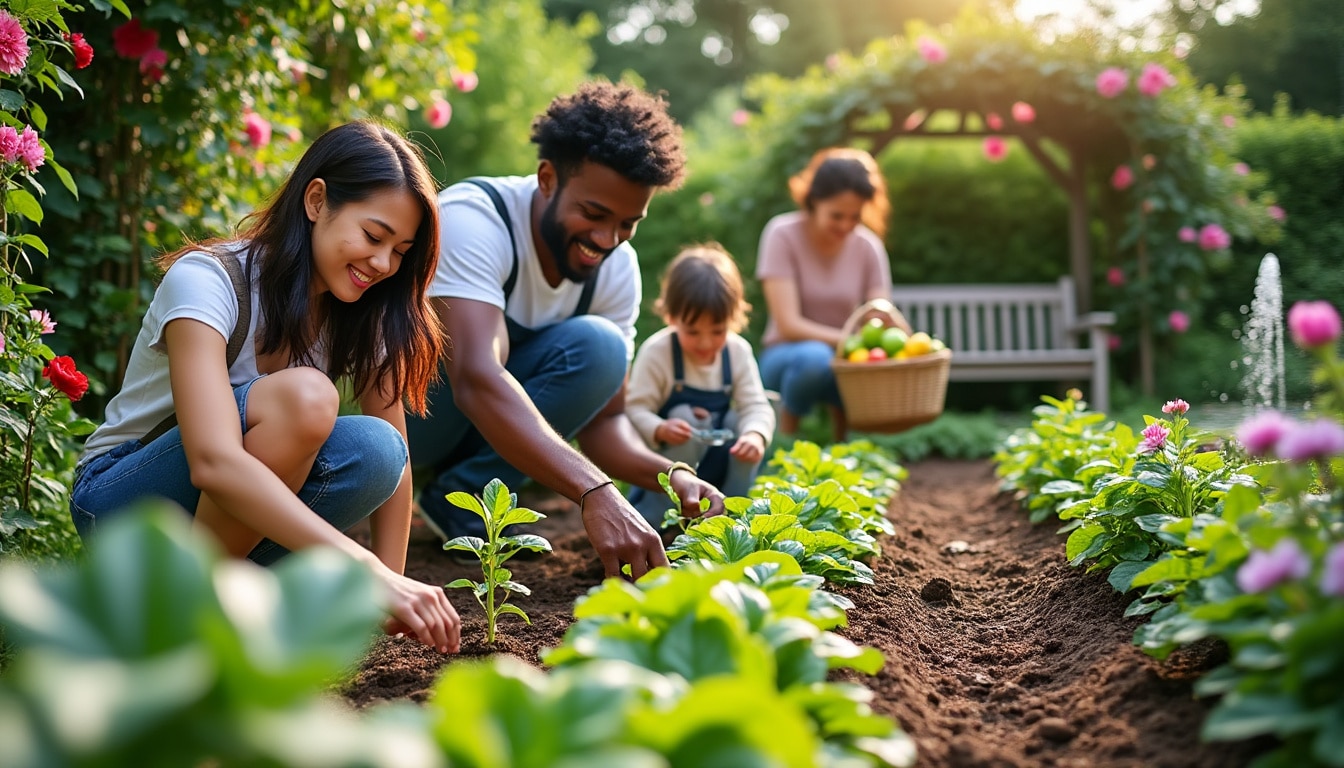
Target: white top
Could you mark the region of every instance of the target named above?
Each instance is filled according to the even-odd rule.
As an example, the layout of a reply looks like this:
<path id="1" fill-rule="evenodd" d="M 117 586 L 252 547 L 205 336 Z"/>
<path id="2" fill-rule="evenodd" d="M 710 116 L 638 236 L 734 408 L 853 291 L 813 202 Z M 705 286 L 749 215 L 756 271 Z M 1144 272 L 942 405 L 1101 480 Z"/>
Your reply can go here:
<path id="1" fill-rule="evenodd" d="M 509 242 L 508 232 L 485 191 L 470 183 L 458 183 L 439 193 L 440 231 L 440 259 L 428 292 L 431 297 L 471 299 L 494 305 L 523 327 L 539 329 L 570 318 L 577 307 L 584 284 L 564 279 L 554 289 L 546 281 L 532 237 L 531 204 L 538 185 L 536 176 L 491 177 L 488 181 L 500 193 L 511 219 L 519 263 L 516 284 L 507 306 L 503 288 L 512 267 L 513 249 Z M 641 279 L 635 251 L 627 241 L 607 256 L 596 277 L 597 281 L 589 312 L 613 321 L 624 333 L 627 343 L 627 361 L 634 354 L 635 324 L 641 305 Z"/>
<path id="2" fill-rule="evenodd" d="M 232 334 L 239 315 L 238 299 L 227 271 L 212 255 L 199 251 L 186 253 L 167 270 L 147 309 L 131 353 L 121 389 L 107 406 L 105 420 L 87 439 L 82 463 L 126 441 L 143 437 L 174 410 L 163 330 L 170 321 L 186 317 L 201 322 L 214 329 L 227 341 Z M 236 388 L 259 376 L 254 339 L 261 320 L 257 290 L 260 259 L 253 266 L 250 329 L 239 355 L 229 370 L 230 385 Z M 228 245 L 245 265 L 246 253 L 243 242 Z M 324 368 L 325 361 L 320 350 L 315 350 L 315 365 Z"/>
<path id="3" fill-rule="evenodd" d="M 626 395 L 626 413 L 649 447 L 658 448 L 653 434 L 664 419 L 657 414 L 672 393 L 675 382 L 672 354 L 672 339 L 675 335 L 670 327 L 665 327 L 652 335 L 642 344 L 634 360 Z M 728 333 L 727 346 L 731 366 L 732 406 L 738 415 L 738 435 L 756 431 L 762 436 L 766 445 L 770 445 L 775 427 L 775 413 L 766 396 L 752 348 L 749 342 L 736 333 Z M 683 351 L 683 381 L 686 386 L 709 390 L 720 390 L 723 384 L 722 355 L 717 355 L 710 365 L 701 365 L 692 361 Z"/>

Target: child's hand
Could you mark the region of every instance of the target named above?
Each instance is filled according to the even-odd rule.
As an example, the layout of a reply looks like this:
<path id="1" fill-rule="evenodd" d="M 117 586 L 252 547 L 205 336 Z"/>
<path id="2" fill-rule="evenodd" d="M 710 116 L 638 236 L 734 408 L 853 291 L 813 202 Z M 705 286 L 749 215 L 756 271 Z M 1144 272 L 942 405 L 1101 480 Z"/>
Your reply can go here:
<path id="1" fill-rule="evenodd" d="M 656 429 L 654 435 L 655 440 L 666 445 L 681 445 L 685 443 L 692 437 L 693 431 L 692 426 L 684 420 L 675 418 L 663 421 Z"/>
<path id="2" fill-rule="evenodd" d="M 749 432 L 739 437 L 730 449 L 729 454 L 739 460 L 746 462 L 757 462 L 763 457 L 765 450 L 765 441 L 763 436 L 755 432 Z"/>

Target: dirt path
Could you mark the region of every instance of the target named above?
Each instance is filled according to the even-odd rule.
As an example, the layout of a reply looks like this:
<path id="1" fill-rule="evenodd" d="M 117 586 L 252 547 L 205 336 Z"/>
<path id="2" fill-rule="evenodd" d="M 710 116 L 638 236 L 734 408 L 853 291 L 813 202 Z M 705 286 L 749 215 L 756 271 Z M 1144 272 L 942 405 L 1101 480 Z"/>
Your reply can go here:
<path id="1" fill-rule="evenodd" d="M 1190 685 L 1196 674 L 1220 662 L 1215 651 L 1188 653 L 1161 666 L 1140 653 L 1130 642 L 1136 621 L 1121 618 L 1128 599 L 1115 593 L 1100 574 L 1087 575 L 1063 562 L 1063 539 L 1049 526 L 1032 527 L 1010 499 L 999 494 L 990 463 L 931 460 L 910 466 L 910 479 L 890 510 L 899 532 L 884 543 L 884 556 L 875 564 L 876 586 L 841 590 L 856 602 L 847 636 L 883 651 L 888 664 L 875 678 L 856 678 L 875 691 L 874 708 L 897 719 L 918 742 L 921 766 L 1242 766 L 1258 751 L 1255 744 L 1200 745 L 1196 737 L 1208 706 L 1192 697 Z M 556 548 L 555 556 L 514 567 L 516 577 L 535 591 L 520 601 L 534 625 L 506 624 L 497 649 L 484 648 L 481 612 L 464 592 L 453 600 L 464 616 L 464 657 L 505 651 L 539 665 L 538 652 L 560 642 L 574 601 L 603 575 L 567 501 L 542 496 L 523 501 L 553 516 L 541 524 Z M 445 659 L 409 641 L 383 639 L 375 646 L 344 693 L 357 707 L 396 697 L 423 700 Z M 408 573 L 439 584 L 472 572 L 448 561 L 424 526 L 414 527 Z"/>

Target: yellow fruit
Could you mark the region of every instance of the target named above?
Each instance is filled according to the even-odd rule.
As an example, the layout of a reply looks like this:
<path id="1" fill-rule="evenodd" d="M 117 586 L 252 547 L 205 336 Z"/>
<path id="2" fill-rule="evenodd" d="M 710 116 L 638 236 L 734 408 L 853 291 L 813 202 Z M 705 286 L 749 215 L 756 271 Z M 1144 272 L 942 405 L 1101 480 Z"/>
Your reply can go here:
<path id="1" fill-rule="evenodd" d="M 917 356 L 929 353 L 932 349 L 932 338 L 925 332 L 920 331 L 910 335 L 903 350 L 911 356 Z"/>
<path id="2" fill-rule="evenodd" d="M 858 363 L 867 362 L 869 358 L 868 349 L 860 347 L 860 348 L 855 349 L 848 354 L 847 359 L 850 362 L 854 362 Z"/>

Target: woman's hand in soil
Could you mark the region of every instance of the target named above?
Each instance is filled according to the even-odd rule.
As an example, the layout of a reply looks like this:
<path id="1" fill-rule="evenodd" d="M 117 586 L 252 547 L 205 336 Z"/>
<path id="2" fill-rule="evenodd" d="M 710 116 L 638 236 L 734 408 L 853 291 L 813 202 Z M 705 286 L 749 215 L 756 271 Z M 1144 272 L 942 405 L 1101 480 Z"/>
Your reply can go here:
<path id="1" fill-rule="evenodd" d="M 757 462 L 763 457 L 765 450 L 765 441 L 763 436 L 755 432 L 749 432 L 739 437 L 729 451 L 730 455 L 743 462 L 753 463 Z"/>
<path id="2" fill-rule="evenodd" d="M 655 430 L 654 436 L 655 440 L 666 445 L 683 445 L 692 437 L 693 429 L 689 423 L 681 419 L 674 418 L 663 421 Z"/>
<path id="3" fill-rule="evenodd" d="M 682 514 L 686 517 L 710 517 L 722 514 L 724 510 L 723 506 L 724 496 L 720 490 L 691 472 L 674 468 L 668 479 L 670 484 L 682 503 Z M 709 499 L 710 505 L 702 514 L 701 509 L 701 499 Z"/>
<path id="4" fill-rule="evenodd" d="M 460 619 L 442 587 L 428 585 L 396 573 L 388 569 L 384 576 L 388 604 L 387 609 L 390 616 L 384 623 L 384 630 L 389 634 L 398 634 L 415 637 L 426 645 L 436 648 L 442 653 L 455 653 L 459 650 L 461 626 Z"/>
<path id="5" fill-rule="evenodd" d="M 602 562 L 606 577 L 620 576 L 622 565 L 629 564 L 631 578 L 636 580 L 652 569 L 669 565 L 660 537 L 649 524 L 626 500 L 613 485 L 609 484 L 587 495 L 581 507 L 581 517 L 589 539 Z"/>

